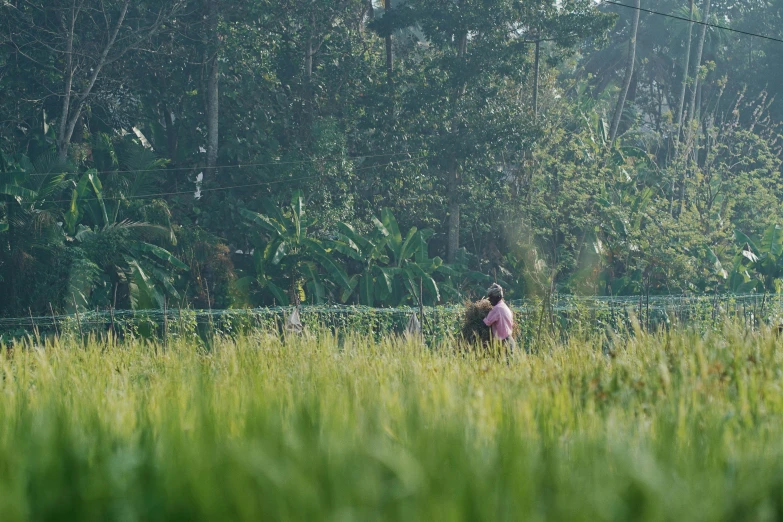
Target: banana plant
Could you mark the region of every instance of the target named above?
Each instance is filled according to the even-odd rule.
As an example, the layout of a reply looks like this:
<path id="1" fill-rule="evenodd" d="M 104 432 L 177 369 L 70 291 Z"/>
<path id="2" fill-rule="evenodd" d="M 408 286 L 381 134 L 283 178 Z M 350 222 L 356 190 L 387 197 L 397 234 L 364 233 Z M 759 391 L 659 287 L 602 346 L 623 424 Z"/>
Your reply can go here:
<path id="1" fill-rule="evenodd" d="M 392 286 L 389 298 L 393 304 L 398 305 L 407 303 L 416 304 L 426 296 L 419 296 L 419 282 L 434 303 L 441 302 L 441 296 L 439 287 L 433 276 L 443 267 L 443 260 L 439 257 L 430 258 L 428 252 L 428 242 L 435 231 L 428 229 L 418 230 L 416 226 L 411 228 L 405 238 L 401 234 L 398 223 L 389 209 L 382 209 L 380 222 L 376 223 L 384 232 L 388 239 L 386 245 L 387 249 L 391 255 L 390 266 L 385 273 L 398 283 Z"/>
<path id="2" fill-rule="evenodd" d="M 783 282 L 783 229 L 780 225 L 774 224 L 767 228 L 760 240 L 755 240 L 738 230 L 735 231 L 735 239 L 740 250 L 735 257 L 734 264 L 729 283 L 731 290 L 736 292 L 763 291 L 779 291 Z"/>
<path id="3" fill-rule="evenodd" d="M 329 283 L 341 289 L 351 288 L 351 282 L 343 269 L 333 260 L 332 245 L 309 235 L 307 229 L 315 223 L 306 215 L 303 193 L 296 190 L 285 213 L 273 202 L 267 199 L 263 203 L 265 214 L 256 213 L 247 209 L 241 209 L 240 213 L 254 229 L 255 234 L 252 238 L 255 248 L 254 252 L 255 278 L 263 290 L 268 291 L 278 304 L 287 305 L 310 301 L 317 304 L 327 301 L 327 287 Z"/>
<path id="4" fill-rule="evenodd" d="M 621 178 L 611 185 L 607 184 L 595 201 L 600 218 L 595 231 L 587 231 L 585 239 L 590 239 L 588 244 L 596 253 L 601 269 L 597 276 L 614 295 L 634 294 L 642 291 L 644 284 L 644 271 L 638 266 L 641 258 L 640 242 L 644 233 L 644 222 L 649 219 L 648 210 L 653 200 L 653 191 L 650 187 L 638 188 L 638 179 L 632 179 L 624 170 L 620 169 Z M 577 272 L 570 282 L 575 286 L 579 286 L 583 273 Z"/>
<path id="5" fill-rule="evenodd" d="M 461 248 L 458 252 L 453 263 L 441 265 L 435 273 L 439 276 L 439 288 L 445 299 L 451 302 L 463 302 L 467 299 L 474 299 L 485 294 L 486 288 L 494 282 L 498 283 L 506 289 L 510 289 L 512 285 L 508 278 L 512 274 L 501 265 L 497 279 L 485 272 L 471 269 L 470 266 L 477 266 L 481 264 L 477 256 L 469 254 L 465 248 Z"/>
<path id="6" fill-rule="evenodd" d="M 389 234 L 380 221 L 373 217 L 374 231 L 367 237 L 363 236 L 347 223 L 338 223 L 339 235 L 334 249 L 361 266 L 361 272 L 352 276 L 349 281 L 351 285 L 344 290 L 341 301 L 345 303 L 355 294 L 360 304 L 371 306 L 376 305 L 376 299 L 382 302 L 386 301 L 393 292 L 394 274 L 391 268 L 387 266 L 390 260 L 386 252 L 386 246 L 389 240 Z"/>

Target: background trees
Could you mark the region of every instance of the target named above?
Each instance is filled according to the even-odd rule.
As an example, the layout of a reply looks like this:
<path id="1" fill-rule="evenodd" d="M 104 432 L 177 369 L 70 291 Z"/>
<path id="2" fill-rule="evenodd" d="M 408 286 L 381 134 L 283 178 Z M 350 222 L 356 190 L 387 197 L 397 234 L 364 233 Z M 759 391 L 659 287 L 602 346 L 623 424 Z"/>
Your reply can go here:
<path id="1" fill-rule="evenodd" d="M 783 43 L 726 32 L 715 24 L 781 39 L 782 0 L 739 2 L 696 0 L 692 6 L 668 0 L 640 7 L 710 24 L 703 25 L 637 10 L 637 3 L 596 5 L 592 0 L 504 0 L 241 2 L 214 0 L 9 2 L 0 4 L 0 176 L 0 284 L 10 297 L 0 312 L 7 315 L 80 306 L 157 306 L 165 300 L 202 307 L 246 306 L 296 300 L 391 305 L 417 302 L 421 288 L 427 303 L 461 299 L 498 279 L 515 298 L 537 292 L 666 293 L 737 290 L 740 272 L 745 289 L 774 290 L 767 262 L 737 264 L 737 234 L 759 239 L 781 221 L 780 67 Z M 248 227 L 248 211 L 288 222 L 294 215 L 287 204 L 295 196 L 310 219 L 307 238 L 272 237 L 268 227 Z M 283 242 L 298 252 L 275 259 Z M 269 259 L 263 255 L 269 242 L 280 243 Z M 760 239 L 748 250 L 761 259 Z"/>

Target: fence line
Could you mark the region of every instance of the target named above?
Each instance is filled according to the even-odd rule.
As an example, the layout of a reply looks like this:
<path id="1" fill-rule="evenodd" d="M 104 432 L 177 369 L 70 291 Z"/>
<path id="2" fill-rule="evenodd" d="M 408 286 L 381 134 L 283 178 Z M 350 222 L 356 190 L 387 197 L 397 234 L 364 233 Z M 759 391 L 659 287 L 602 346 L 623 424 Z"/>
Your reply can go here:
<path id="1" fill-rule="evenodd" d="M 634 322 L 644 328 L 668 327 L 679 324 L 712 323 L 728 318 L 743 320 L 752 324 L 780 322 L 783 303 L 780 295 L 737 294 L 707 296 L 570 296 L 560 295 L 551 300 L 528 299 L 510 302 L 520 324 L 520 338 L 529 340 L 544 329 L 565 335 L 574 329 L 615 330 L 631 327 Z M 215 333 L 228 335 L 261 327 L 278 327 L 293 310 L 290 306 L 248 309 L 210 310 L 175 309 L 138 311 L 128 310 L 81 311 L 77 314 L 0 318 L 0 341 L 31 335 L 104 333 L 112 329 L 116 334 L 169 339 L 180 337 L 207 337 Z M 403 332 L 409 317 L 419 309 L 409 307 L 393 308 L 372 308 L 361 306 L 324 306 L 302 306 L 300 314 L 304 325 L 319 325 L 336 330 L 369 332 L 379 336 Z M 464 307 L 452 306 L 424 307 L 423 326 L 425 336 L 434 339 L 456 334 L 459 330 Z"/>

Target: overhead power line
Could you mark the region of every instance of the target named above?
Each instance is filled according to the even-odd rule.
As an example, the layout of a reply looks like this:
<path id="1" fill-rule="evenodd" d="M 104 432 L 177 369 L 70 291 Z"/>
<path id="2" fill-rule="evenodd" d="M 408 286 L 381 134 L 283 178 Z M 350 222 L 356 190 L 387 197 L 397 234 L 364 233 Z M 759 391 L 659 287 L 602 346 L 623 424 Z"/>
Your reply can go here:
<path id="1" fill-rule="evenodd" d="M 322 177 L 322 175 L 312 175 L 304 177 L 281 179 L 277 180 L 222 187 L 204 188 L 199 188 L 199 193 L 212 192 L 217 192 L 249 188 L 254 188 L 284 183 L 290 183 L 300 181 L 305 181 Z M 188 195 L 194 195 L 197 190 L 191 189 L 192 190 L 171 192 L 114 197 L 90 198 L 79 198 L 79 202 L 102 201 L 145 200 L 162 198 L 171 196 Z M 401 160 L 354 169 L 355 172 L 369 170 L 412 162 L 419 160 L 424 159 L 424 155 L 407 159 Z M 72 200 L 54 200 L 49 202 L 55 204 L 62 203 L 70 203 Z"/>
<path id="2" fill-rule="evenodd" d="M 313 158 L 305 160 L 289 161 L 277 161 L 262 163 L 255 163 L 226 165 L 211 167 L 197 166 L 173 168 L 163 167 L 151 169 L 127 170 L 115 170 L 91 171 L 96 174 L 113 174 L 111 175 L 124 174 L 161 173 L 168 174 L 178 172 L 211 171 L 265 167 L 296 165 L 324 162 L 331 162 L 347 160 L 369 159 L 400 156 L 410 156 L 421 155 L 421 152 L 400 152 L 383 154 L 331 157 L 325 157 Z M 1 174 L 26 174 L 30 177 L 44 177 L 55 176 L 59 174 L 68 174 L 72 171 L 59 171 L 49 172 L 51 173 L 29 173 L 22 171 L 10 171 Z"/>
<path id="3" fill-rule="evenodd" d="M 691 19 L 686 17 L 665 13 L 644 8 L 628 5 L 623 3 L 610 0 L 602 0 L 604 3 L 631 9 L 637 9 L 642 12 L 702 25 L 732 32 L 776 42 L 783 43 L 783 39 L 736 29 L 729 27 Z"/>

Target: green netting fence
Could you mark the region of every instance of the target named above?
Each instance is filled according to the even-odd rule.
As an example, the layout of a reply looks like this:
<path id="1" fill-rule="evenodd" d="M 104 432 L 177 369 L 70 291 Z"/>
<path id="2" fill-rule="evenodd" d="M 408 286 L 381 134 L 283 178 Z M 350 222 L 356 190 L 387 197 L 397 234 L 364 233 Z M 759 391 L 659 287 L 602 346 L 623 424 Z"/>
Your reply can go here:
<path id="1" fill-rule="evenodd" d="M 783 295 L 748 294 L 744 295 L 596 297 L 558 296 L 553 299 L 527 299 L 510 303 L 519 325 L 518 342 L 528 346 L 543 335 L 567 336 L 577 332 L 632 331 L 637 328 L 650 329 L 670 328 L 680 325 L 717 325 L 726 320 L 741 321 L 754 327 L 763 324 L 780 324 L 783 320 Z M 118 337 L 144 338 L 164 340 L 189 339 L 201 343 L 207 343 L 217 336 L 231 336 L 256 330 L 283 331 L 286 318 L 293 312 L 293 308 L 276 307 L 251 309 L 211 310 L 178 309 L 137 311 L 121 310 L 82 311 L 78 314 L 0 318 L 0 340 L 7 342 L 22 338 L 40 338 L 52 336 L 102 336 L 111 333 Z M 404 333 L 411 314 L 420 314 L 416 308 L 373 308 L 357 306 L 304 306 L 299 309 L 302 322 L 309 331 L 327 330 L 338 333 L 355 332 L 380 338 Z M 462 306 L 424 307 L 421 320 L 423 335 L 428 342 L 434 343 L 458 335 L 464 310 Z"/>

